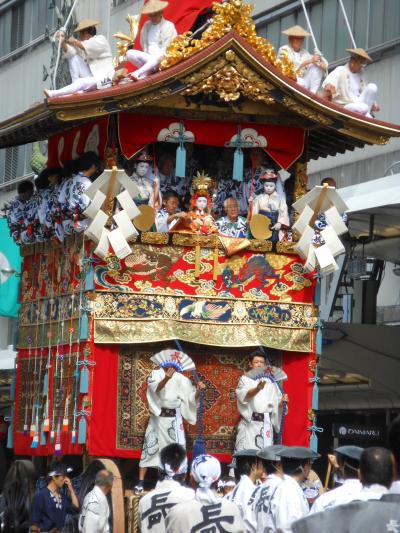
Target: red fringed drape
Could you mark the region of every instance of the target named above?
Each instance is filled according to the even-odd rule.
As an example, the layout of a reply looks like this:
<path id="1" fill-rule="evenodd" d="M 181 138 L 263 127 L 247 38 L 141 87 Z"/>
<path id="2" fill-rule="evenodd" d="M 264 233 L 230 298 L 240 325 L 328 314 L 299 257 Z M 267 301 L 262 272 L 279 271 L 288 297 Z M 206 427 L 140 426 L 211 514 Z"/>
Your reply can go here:
<path id="1" fill-rule="evenodd" d="M 313 353 L 284 352 L 282 359 L 282 367 L 289 378 L 284 382 L 284 389 L 289 398 L 288 412 L 285 418 L 283 433 L 283 444 L 290 446 L 309 446 L 310 433 L 308 429 L 312 424 L 308 418 L 308 412 L 311 407 L 311 403 L 312 389 L 313 385 L 310 381 L 313 375 L 309 368 L 309 363 L 316 358 Z"/>

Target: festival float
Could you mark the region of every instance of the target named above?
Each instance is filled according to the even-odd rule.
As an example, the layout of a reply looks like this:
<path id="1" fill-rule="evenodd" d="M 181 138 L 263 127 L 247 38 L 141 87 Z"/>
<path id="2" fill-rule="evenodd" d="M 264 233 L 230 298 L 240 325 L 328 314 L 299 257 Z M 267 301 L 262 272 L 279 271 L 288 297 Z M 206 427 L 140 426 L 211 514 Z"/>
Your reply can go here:
<path id="1" fill-rule="evenodd" d="M 286 379 L 280 383 L 289 398 L 289 407 L 274 438 L 287 445 L 317 446 L 318 371 L 316 362 L 321 353 L 322 335 L 318 312 L 320 276 L 335 269 L 334 258 L 342 250 L 337 236 L 344 232 L 337 215 L 345 210 L 334 190 L 322 187 L 307 193 L 307 161 L 372 144 L 386 144 L 391 137 L 400 136 L 400 127 L 357 115 L 308 92 L 296 83 L 291 61 L 279 61 L 269 41 L 256 35 L 250 7 L 237 0 L 214 5 L 214 20 L 199 38 L 183 33 L 173 41 L 158 73 L 137 81 L 86 93 L 49 99 L 0 124 L 0 148 L 48 139 L 48 166 L 55 166 L 88 150 L 96 150 L 107 168 L 86 192 L 92 201 L 85 214 L 90 223 L 85 233 L 70 235 L 61 245 L 50 241 L 20 247 L 23 258 L 14 416 L 12 430 L 14 454 L 27 456 L 80 455 L 95 457 L 139 459 L 149 414 L 146 399 L 146 380 L 154 365 L 150 358 L 164 349 L 182 350 L 193 359 L 198 377 L 206 386 L 196 426 L 185 427 L 189 452 L 197 438 L 203 438 L 206 450 L 224 462 L 230 462 L 239 420 L 235 391 L 239 379 L 247 369 L 248 354 L 262 348 L 271 367 L 282 369 Z M 251 148 L 261 148 L 275 167 L 286 174 L 285 186 L 290 223 L 284 239 L 273 239 L 266 220 L 258 213 L 250 223 L 251 238 L 225 238 L 215 233 L 175 230 L 166 234 L 154 231 L 154 209 L 135 204 L 136 186 L 119 165 L 121 157 L 129 161 L 144 151 L 153 155 L 165 145 L 172 146 L 182 171 L 188 164 L 184 154 L 189 143 L 200 153 L 209 148 L 233 150 L 232 179 L 243 180 L 243 161 Z M 309 232 L 310 221 L 320 213 L 330 211 L 332 223 L 325 254 Z"/>

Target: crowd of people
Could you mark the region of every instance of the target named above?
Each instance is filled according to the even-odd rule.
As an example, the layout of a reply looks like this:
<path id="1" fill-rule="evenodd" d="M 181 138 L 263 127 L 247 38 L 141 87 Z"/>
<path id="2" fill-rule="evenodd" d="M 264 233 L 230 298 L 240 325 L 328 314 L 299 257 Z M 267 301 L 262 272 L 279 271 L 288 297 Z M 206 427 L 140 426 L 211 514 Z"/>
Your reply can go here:
<path id="1" fill-rule="evenodd" d="M 66 87 L 45 91 L 45 96 L 51 98 L 108 87 L 114 84 L 135 82 L 157 72 L 170 44 L 177 35 L 175 25 L 170 21 L 165 19 L 163 13 L 169 2 L 161 0 L 148 0 L 140 13 L 149 17 L 140 32 L 140 43 L 142 50 L 134 49 L 133 42 L 129 44 L 123 63 L 114 70 L 110 45 L 105 37 L 97 34 L 98 21 L 88 19 L 81 21 L 75 29 L 75 33 L 79 35 L 79 39 L 73 36 L 66 39 L 64 32 L 57 32 L 55 39 L 59 42 L 70 70 L 72 83 Z M 280 47 L 278 54 L 279 59 L 288 58 L 294 65 L 298 84 L 313 93 L 342 106 L 349 110 L 368 117 L 379 110 L 376 98 L 378 89 L 376 84 L 367 82 L 363 74 L 364 67 L 373 60 L 363 48 L 350 48 L 345 51 L 349 54 L 349 60 L 345 65 L 337 67 L 328 74 L 328 63 L 319 50 L 315 50 L 312 55 L 304 46 L 304 40 L 312 35 L 298 24 L 281 32 L 288 38 L 288 43 Z"/>
<path id="2" fill-rule="evenodd" d="M 186 449 L 179 443 L 170 443 L 160 451 L 157 486 L 139 496 L 138 515 L 141 533 L 186 533 L 191 532 L 264 533 L 358 533 L 397 532 L 400 528 L 400 415 L 389 427 L 389 449 L 382 447 L 363 448 L 352 445 L 339 446 L 328 458 L 334 469 L 331 490 L 325 489 L 312 468 L 313 461 L 320 456 L 309 448 L 292 446 L 270 445 L 259 450 L 251 449 L 236 452 L 228 475 L 222 476 L 223 465 L 213 456 L 203 453 L 189 461 Z M 113 532 L 111 494 L 114 476 L 96 459 L 82 475 L 70 481 L 64 464 L 59 461 L 51 463 L 46 478 L 39 481 L 31 461 L 16 460 L 8 471 L 0 501 L 0 519 L 1 531 L 21 533 L 67 532 L 106 533 Z"/>
<path id="3" fill-rule="evenodd" d="M 149 205 L 155 209 L 155 224 L 152 231 L 164 232 L 175 231 L 205 234 L 218 234 L 229 237 L 242 238 L 251 237 L 249 222 L 253 214 L 263 214 L 268 218 L 272 233 L 272 242 L 292 239 L 290 228 L 292 217 L 289 201 L 291 194 L 291 178 L 284 183 L 263 150 L 256 147 L 248 151 L 249 166 L 245 171 L 242 183 L 231 179 L 233 152 L 231 148 L 224 148 L 220 159 L 217 149 L 206 147 L 199 150 L 201 162 L 193 154 L 193 144 L 187 143 L 186 148 L 187 154 L 186 177 L 175 176 L 175 157 L 167 148 L 155 159 L 146 152 L 142 152 L 133 160 L 120 161 L 126 173 L 137 185 L 140 194 L 133 199 L 137 206 Z M 34 181 L 27 180 L 18 184 L 18 196 L 4 208 L 12 236 L 18 244 L 25 245 L 38 243 L 53 239 L 61 243 L 67 235 L 83 232 L 90 224 L 84 213 L 91 202 L 85 191 L 102 172 L 102 164 L 94 152 L 86 152 L 75 160 L 63 162 L 62 167 L 44 169 Z M 204 166 L 212 177 L 203 171 Z M 116 203 L 115 210 L 120 208 Z"/>

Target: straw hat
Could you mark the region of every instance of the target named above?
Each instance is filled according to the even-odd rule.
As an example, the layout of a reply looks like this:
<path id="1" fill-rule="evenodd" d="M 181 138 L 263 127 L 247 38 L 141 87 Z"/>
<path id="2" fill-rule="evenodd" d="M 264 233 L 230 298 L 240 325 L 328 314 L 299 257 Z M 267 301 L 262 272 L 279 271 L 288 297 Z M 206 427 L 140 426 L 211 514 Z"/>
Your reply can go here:
<path id="1" fill-rule="evenodd" d="M 295 25 L 283 31 L 281 33 L 290 37 L 299 37 L 304 38 L 309 36 L 312 35 L 300 26 L 299 25 Z"/>
<path id="2" fill-rule="evenodd" d="M 356 56 L 365 60 L 371 63 L 374 61 L 372 59 L 365 50 L 361 48 L 351 48 L 345 50 L 352 56 Z"/>
<path id="3" fill-rule="evenodd" d="M 155 13 L 159 12 L 163 10 L 168 6 L 168 2 L 163 0 L 148 0 L 143 7 L 141 11 L 141 14 L 145 14 L 146 15 Z"/>
<path id="4" fill-rule="evenodd" d="M 88 28 L 94 27 L 100 24 L 100 22 L 92 19 L 83 19 L 74 30 L 75 33 L 82 31 Z"/>

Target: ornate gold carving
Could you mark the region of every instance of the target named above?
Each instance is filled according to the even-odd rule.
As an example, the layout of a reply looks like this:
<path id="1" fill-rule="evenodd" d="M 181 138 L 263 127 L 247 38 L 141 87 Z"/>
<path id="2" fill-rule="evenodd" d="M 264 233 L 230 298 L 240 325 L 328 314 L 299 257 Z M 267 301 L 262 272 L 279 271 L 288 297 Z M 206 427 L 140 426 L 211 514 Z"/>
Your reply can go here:
<path id="1" fill-rule="evenodd" d="M 121 101 L 118 105 L 119 109 L 123 111 L 138 107 L 146 106 L 146 105 L 155 101 L 171 95 L 171 88 L 164 88 L 162 89 L 157 89 L 149 93 L 141 95 L 135 96 L 131 98 Z"/>
<path id="2" fill-rule="evenodd" d="M 306 194 L 307 190 L 307 184 L 308 180 L 307 171 L 307 163 L 298 162 L 296 165 L 296 169 L 294 189 L 294 200 L 296 201 Z"/>
<path id="3" fill-rule="evenodd" d="M 332 120 L 324 115 L 316 111 L 311 110 L 308 106 L 301 104 L 294 99 L 288 96 L 284 96 L 282 103 L 291 110 L 307 119 L 312 121 L 317 122 L 322 125 L 328 126 L 333 124 Z"/>
<path id="4" fill-rule="evenodd" d="M 165 58 L 161 64 L 162 69 L 168 68 L 190 57 L 219 40 L 228 33 L 234 31 L 244 38 L 261 56 L 287 76 L 296 79 L 295 68 L 292 62 L 287 57 L 282 60 L 277 58 L 275 50 L 271 43 L 267 39 L 257 36 L 255 24 L 251 16 L 253 10 L 253 6 L 243 4 L 242 0 L 228 0 L 221 4 L 214 3 L 213 8 L 214 14 L 213 21 L 209 27 L 204 31 L 200 39 L 193 39 L 191 31 L 176 37 L 167 50 Z"/>
<path id="5" fill-rule="evenodd" d="M 165 245 L 168 244 L 169 238 L 169 237 L 168 233 L 143 232 L 141 235 L 141 242 L 144 244 Z"/>
<path id="6" fill-rule="evenodd" d="M 296 242 L 278 242 L 276 245 L 276 249 L 277 253 L 294 255 L 293 254 L 297 255 L 297 251 L 295 249 Z"/>
<path id="7" fill-rule="evenodd" d="M 202 345 L 230 347 L 257 346 L 262 345 L 272 348 L 292 351 L 307 352 L 311 351 L 312 330 L 302 329 L 277 328 L 265 326 L 251 325 L 201 324 L 200 328 L 198 323 L 179 322 L 171 320 L 149 320 L 140 322 L 125 320 L 108 320 L 98 319 L 94 321 L 95 325 L 94 342 L 101 344 L 133 344 L 147 342 L 158 342 L 179 339 L 183 341 L 197 343 Z"/>
<path id="8" fill-rule="evenodd" d="M 228 50 L 225 55 L 225 58 L 220 58 L 210 64 L 204 69 L 182 80 L 184 84 L 190 86 L 182 93 L 185 95 L 196 95 L 200 93 L 208 94 L 215 93 L 223 100 L 227 102 L 233 102 L 243 96 L 252 100 L 270 104 L 274 103 L 274 99 L 268 95 L 268 90 L 273 89 L 273 85 L 267 82 L 253 71 L 241 60 L 237 56 L 233 50 Z"/>

